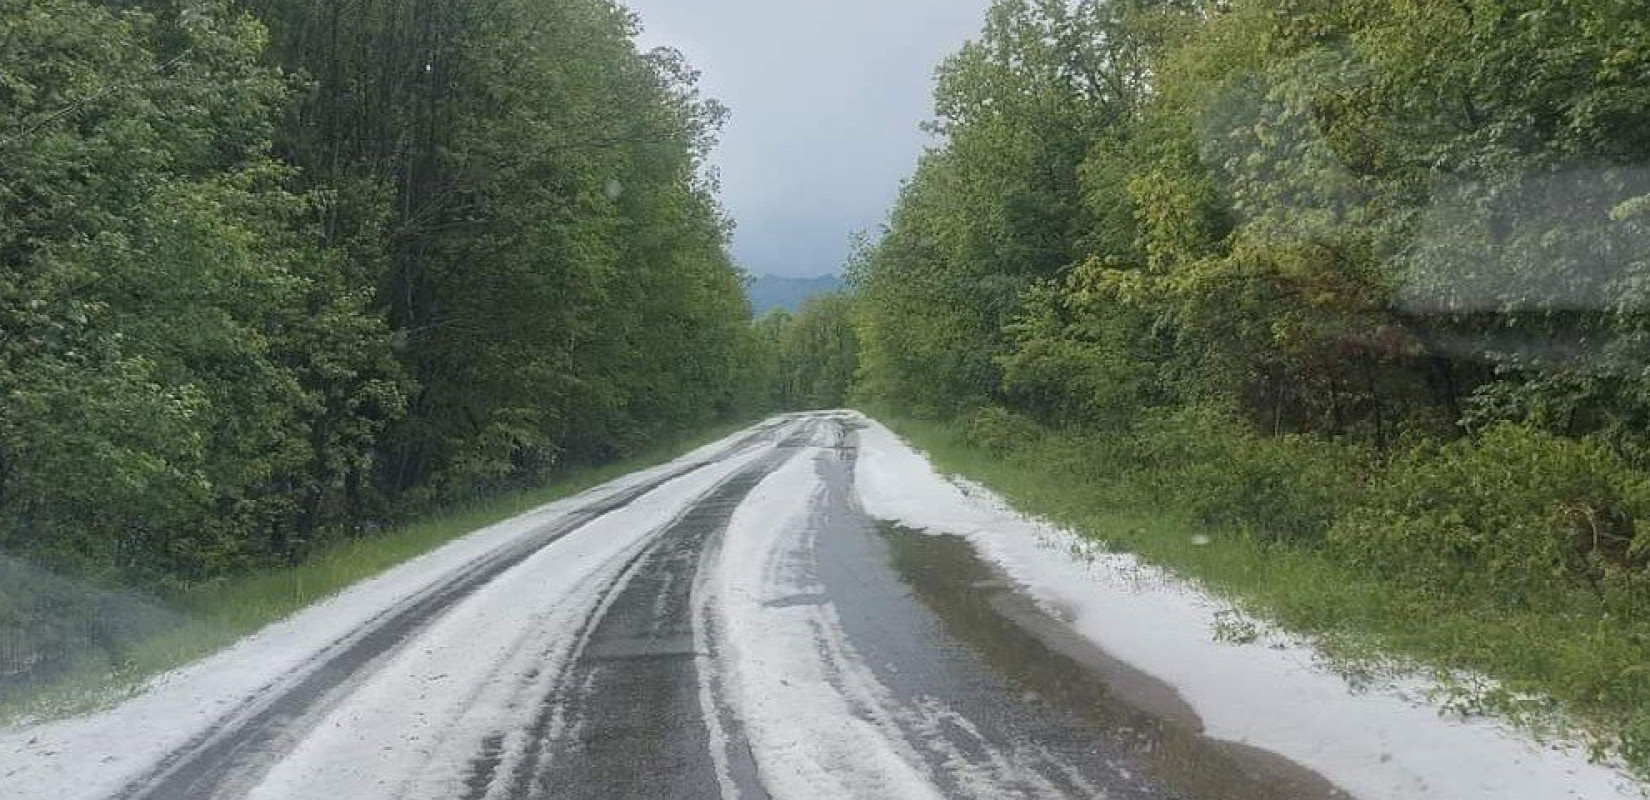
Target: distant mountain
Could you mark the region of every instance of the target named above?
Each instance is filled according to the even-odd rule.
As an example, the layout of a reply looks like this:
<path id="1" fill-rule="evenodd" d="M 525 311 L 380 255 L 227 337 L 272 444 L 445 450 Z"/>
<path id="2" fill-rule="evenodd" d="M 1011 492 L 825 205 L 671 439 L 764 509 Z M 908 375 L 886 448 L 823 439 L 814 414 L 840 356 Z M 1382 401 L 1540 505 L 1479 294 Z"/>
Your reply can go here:
<path id="1" fill-rule="evenodd" d="M 809 278 L 801 278 L 770 275 L 763 275 L 755 278 L 747 290 L 754 315 L 759 317 L 777 308 L 783 308 L 794 312 L 808 297 L 838 291 L 843 287 L 842 280 L 836 276 L 826 275 Z"/>

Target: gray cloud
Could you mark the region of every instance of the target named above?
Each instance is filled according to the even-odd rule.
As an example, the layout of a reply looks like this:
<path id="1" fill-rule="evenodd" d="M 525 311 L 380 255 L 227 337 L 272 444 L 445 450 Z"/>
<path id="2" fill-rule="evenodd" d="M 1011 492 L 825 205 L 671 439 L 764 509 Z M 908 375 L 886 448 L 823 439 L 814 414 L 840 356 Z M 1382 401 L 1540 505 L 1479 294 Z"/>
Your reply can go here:
<path id="1" fill-rule="evenodd" d="M 940 60 L 978 32 L 988 0 L 630 0 L 625 3 L 643 18 L 643 47 L 670 46 L 681 50 L 703 74 L 703 90 L 733 109 L 714 159 L 722 175 L 723 201 L 738 223 L 733 254 L 750 272 L 805 276 L 840 270 L 851 232 L 879 225 L 928 139 L 918 126 L 931 115 L 933 72 Z"/>

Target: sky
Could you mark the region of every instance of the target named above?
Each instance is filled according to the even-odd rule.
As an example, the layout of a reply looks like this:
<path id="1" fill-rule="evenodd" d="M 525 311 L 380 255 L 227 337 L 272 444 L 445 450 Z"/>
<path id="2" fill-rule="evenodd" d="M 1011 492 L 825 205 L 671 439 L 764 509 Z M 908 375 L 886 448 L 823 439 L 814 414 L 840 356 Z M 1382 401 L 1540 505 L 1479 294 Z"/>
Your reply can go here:
<path id="1" fill-rule="evenodd" d="M 989 0 L 621 0 L 642 18 L 641 47 L 670 46 L 682 51 L 702 74 L 701 90 L 730 107 L 732 114 L 713 159 L 722 181 L 721 200 L 737 224 L 733 247 L 735 260 L 750 273 L 807 276 L 840 272 L 852 232 L 878 228 L 929 138 L 918 126 L 931 116 L 934 69 L 943 58 L 979 32 Z"/>

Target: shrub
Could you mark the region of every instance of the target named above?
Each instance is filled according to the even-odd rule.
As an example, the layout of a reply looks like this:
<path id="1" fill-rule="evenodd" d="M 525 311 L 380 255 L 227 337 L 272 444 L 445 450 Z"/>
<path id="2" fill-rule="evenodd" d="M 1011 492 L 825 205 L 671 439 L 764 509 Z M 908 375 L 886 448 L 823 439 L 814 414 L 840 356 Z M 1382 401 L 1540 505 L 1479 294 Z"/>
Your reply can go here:
<path id="1" fill-rule="evenodd" d="M 1519 605 L 1570 598 L 1578 588 L 1586 589 L 1592 601 L 1622 607 L 1640 605 L 1645 594 L 1646 539 L 1637 533 L 1650 511 L 1650 484 L 1597 439 L 1564 439 L 1526 426 L 1502 422 L 1475 439 L 1419 447 L 1395 459 L 1372 488 L 1366 503 L 1350 511 L 1331 531 L 1332 546 L 1339 556 L 1384 576 L 1433 593 L 1478 595 L 1495 602 Z"/>
<path id="2" fill-rule="evenodd" d="M 1025 416 L 998 406 L 985 406 L 963 417 L 962 426 L 966 440 L 969 444 L 986 450 L 999 457 L 1007 456 L 1023 451 L 1042 439 L 1044 431 L 1036 422 Z"/>
<path id="3" fill-rule="evenodd" d="M 1190 513 L 1198 523 L 1236 528 L 1263 540 L 1313 545 L 1322 539 L 1339 512 L 1353 503 L 1359 488 L 1359 466 L 1367 458 L 1350 446 L 1318 437 L 1295 435 L 1268 437 L 1256 433 L 1237 417 L 1207 407 L 1193 406 L 1149 415 L 1135 430 L 1134 444 L 1144 483 L 1160 498 Z"/>

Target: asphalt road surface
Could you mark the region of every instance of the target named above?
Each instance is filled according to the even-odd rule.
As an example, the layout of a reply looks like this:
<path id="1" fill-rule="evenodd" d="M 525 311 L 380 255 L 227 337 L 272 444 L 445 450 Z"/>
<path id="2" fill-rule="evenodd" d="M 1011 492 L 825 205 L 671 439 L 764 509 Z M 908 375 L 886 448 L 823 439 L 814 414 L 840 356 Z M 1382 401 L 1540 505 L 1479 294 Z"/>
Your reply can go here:
<path id="1" fill-rule="evenodd" d="M 1272 752 L 1207 736 L 1198 714 L 1175 689 L 1096 647 L 962 537 L 905 529 L 866 514 L 858 485 L 863 417 L 839 411 L 780 417 L 670 464 L 637 474 L 470 537 L 171 678 L 145 696 L 90 721 L 65 723 L 15 745 L 0 791 L 5 797 L 234 798 L 577 798 L 1040 797 L 1312 800 L 1352 796 L 1317 773 Z"/>

